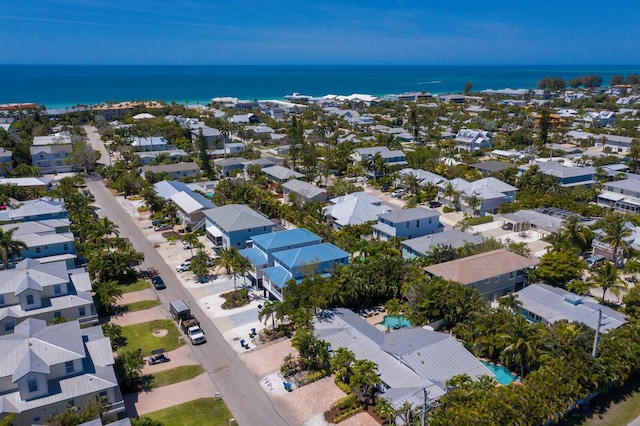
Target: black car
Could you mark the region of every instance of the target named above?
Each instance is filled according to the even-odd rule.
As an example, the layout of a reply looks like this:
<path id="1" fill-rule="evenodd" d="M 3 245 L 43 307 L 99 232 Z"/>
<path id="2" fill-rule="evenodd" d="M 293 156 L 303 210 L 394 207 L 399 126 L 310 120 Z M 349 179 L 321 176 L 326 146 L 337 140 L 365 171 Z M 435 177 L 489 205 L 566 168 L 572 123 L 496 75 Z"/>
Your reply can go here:
<path id="1" fill-rule="evenodd" d="M 157 275 L 152 277 L 152 282 L 154 286 L 157 290 L 164 289 L 166 288 L 166 286 L 163 280 L 160 276 Z"/>

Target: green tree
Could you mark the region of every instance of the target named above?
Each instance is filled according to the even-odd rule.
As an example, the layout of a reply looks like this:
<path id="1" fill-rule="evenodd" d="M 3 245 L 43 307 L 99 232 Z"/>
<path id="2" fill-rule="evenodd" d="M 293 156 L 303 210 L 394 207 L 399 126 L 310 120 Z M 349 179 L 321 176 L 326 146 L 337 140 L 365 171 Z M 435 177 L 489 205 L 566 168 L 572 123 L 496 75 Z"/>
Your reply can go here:
<path id="1" fill-rule="evenodd" d="M 353 364 L 356 360 L 354 353 L 346 348 L 340 347 L 335 350 L 330 362 L 331 364 L 331 371 L 335 373 L 343 383 L 349 383 L 350 378 L 351 374 L 351 368 Z"/>
<path id="2" fill-rule="evenodd" d="M 10 257 L 13 255 L 19 255 L 21 249 L 26 249 L 27 245 L 22 241 L 14 239 L 13 236 L 14 233 L 17 229 L 17 227 L 6 230 L 0 229 L 0 258 L 4 264 L 6 269 L 8 266 Z"/>
<path id="3" fill-rule="evenodd" d="M 95 300 L 99 310 L 104 313 L 110 313 L 112 309 L 116 304 L 118 300 L 122 299 L 123 292 L 116 281 L 99 281 L 94 284 Z"/>
<path id="4" fill-rule="evenodd" d="M 214 262 L 215 266 L 219 269 L 223 268 L 228 276 L 233 278 L 234 285 L 234 289 L 237 289 L 236 282 L 237 271 L 236 266 L 238 262 L 237 261 L 238 256 L 241 256 L 238 251 L 235 247 L 233 247 L 220 249 L 219 256 Z"/>
<path id="5" fill-rule="evenodd" d="M 100 158 L 100 152 L 95 150 L 84 141 L 80 141 L 73 144 L 72 152 L 69 155 L 67 160 L 75 170 L 82 170 L 89 174 L 91 174 L 96 168 L 97 162 Z"/>
<path id="6" fill-rule="evenodd" d="M 145 416 L 140 416 L 142 417 L 138 417 L 130 418 L 131 425 L 134 426 L 163 426 L 163 423 L 161 422 Z"/>
<path id="7" fill-rule="evenodd" d="M 208 278 L 211 270 L 209 257 L 207 253 L 203 247 L 199 247 L 196 253 L 192 258 L 191 262 L 189 266 L 189 270 L 197 279 L 204 278 Z"/>
<path id="8" fill-rule="evenodd" d="M 616 267 L 620 268 L 624 268 L 624 254 L 628 252 L 628 245 L 626 240 L 631 234 L 631 230 L 626 225 L 623 218 L 616 215 L 617 216 L 612 216 L 607 219 L 602 229 L 605 234 L 602 239 L 602 242 L 609 245 L 614 256 L 614 262 Z"/>
<path id="9" fill-rule="evenodd" d="M 359 400 L 363 402 L 370 403 L 374 396 L 376 387 L 382 383 L 377 371 L 378 366 L 375 362 L 364 359 L 362 360 L 356 360 L 352 366 L 352 372 L 349 384 L 354 394 L 356 394 Z"/>
<path id="10" fill-rule="evenodd" d="M 603 300 L 605 299 L 606 293 L 609 289 L 614 294 L 619 297 L 620 293 L 620 290 L 625 290 L 627 287 L 626 282 L 619 277 L 619 270 L 609 262 L 607 262 L 602 266 L 597 268 L 592 271 L 589 282 L 592 286 L 601 288 L 603 292 Z"/>
<path id="11" fill-rule="evenodd" d="M 466 94 L 470 92 L 473 87 L 473 83 L 471 82 L 466 82 L 464 86 L 464 91 L 462 91 Z"/>
<path id="12" fill-rule="evenodd" d="M 126 339 L 123 335 L 121 326 L 116 324 L 110 323 L 103 323 L 102 328 L 104 336 L 110 339 L 111 347 L 114 352 L 118 350 L 118 348 L 124 346 L 126 343 Z"/>
<path id="13" fill-rule="evenodd" d="M 201 127 L 200 129 L 195 143 L 198 154 L 198 159 L 203 172 L 207 178 L 212 179 L 214 178 L 214 172 L 212 164 L 211 158 L 208 153 L 208 148 L 206 140 L 204 136 Z"/>
<path id="14" fill-rule="evenodd" d="M 581 278 L 582 272 L 586 267 L 586 263 L 574 252 L 564 251 L 547 253 L 541 257 L 536 269 L 530 272 L 530 279 L 541 281 L 557 287 L 566 288 L 567 283 L 575 279 Z"/>
<path id="15" fill-rule="evenodd" d="M 142 369 L 145 363 L 144 359 L 139 351 L 134 349 L 127 349 L 118 353 L 114 367 L 120 383 L 124 384 L 125 389 L 132 391 L 136 389 L 139 381 L 142 376 Z"/>
<path id="16" fill-rule="evenodd" d="M 288 311 L 288 305 L 278 300 L 272 301 L 269 300 L 264 303 L 263 308 L 259 311 L 258 316 L 258 320 L 262 322 L 264 318 L 265 325 L 268 318 L 270 317 L 272 322 L 272 328 L 275 332 L 275 320 L 278 319 L 279 321 L 283 320 L 286 315 Z"/>
<path id="17" fill-rule="evenodd" d="M 401 319 L 402 319 L 400 315 L 401 309 L 402 307 L 400 301 L 396 298 L 389 300 L 385 305 L 385 309 L 390 316 L 397 316 L 398 328 L 402 327 L 401 326 Z"/>
<path id="18" fill-rule="evenodd" d="M 187 233 L 182 236 L 182 239 L 183 243 L 187 243 L 188 244 L 190 249 L 191 255 L 193 258 L 193 251 L 194 247 L 197 248 L 201 247 L 202 245 L 199 240 L 199 238 L 197 234 L 193 232 L 189 233 Z"/>

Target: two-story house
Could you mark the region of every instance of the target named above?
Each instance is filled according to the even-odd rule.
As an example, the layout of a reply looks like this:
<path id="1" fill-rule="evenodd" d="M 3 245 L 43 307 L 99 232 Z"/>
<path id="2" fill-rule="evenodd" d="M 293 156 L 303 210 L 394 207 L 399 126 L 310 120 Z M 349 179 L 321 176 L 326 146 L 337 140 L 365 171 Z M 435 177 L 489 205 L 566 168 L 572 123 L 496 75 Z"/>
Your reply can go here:
<path id="1" fill-rule="evenodd" d="M 178 216 L 182 225 L 190 232 L 203 228 L 205 225 L 205 211 L 216 207 L 211 201 L 199 193 L 190 190 L 188 191 L 181 191 L 172 195 L 170 199 L 177 208 Z"/>
<path id="2" fill-rule="evenodd" d="M 492 134 L 488 131 L 473 129 L 460 129 L 457 134 L 455 140 L 457 149 L 471 152 L 492 147 Z"/>
<path id="3" fill-rule="evenodd" d="M 64 261 L 42 263 L 35 259 L 26 259 L 19 262 L 14 269 L 0 270 L 0 334 L 10 333 L 16 325 L 27 318 L 33 317 L 49 321 L 55 318 L 65 318 L 71 320 L 78 320 L 83 327 L 97 324 L 98 319 L 95 306 L 91 294 L 91 285 L 88 273 L 84 269 L 68 270 Z"/>
<path id="4" fill-rule="evenodd" d="M 208 240 L 212 243 L 214 248 L 227 248 L 234 247 L 238 249 L 246 249 L 247 241 L 257 235 L 271 233 L 275 223 L 260 213 L 244 205 L 238 204 L 231 204 L 204 211 L 207 236 Z"/>
<path id="5" fill-rule="evenodd" d="M 503 249 L 499 249 L 430 266 L 424 268 L 426 274 L 448 280 L 455 281 L 466 285 L 479 291 L 484 299 L 488 301 L 494 301 L 501 297 L 512 292 L 520 290 L 526 286 L 526 271 L 536 265 L 537 261 L 523 257 Z"/>
<path id="6" fill-rule="evenodd" d="M 273 253 L 274 266 L 263 269 L 263 286 L 269 293 L 271 297 L 281 301 L 285 301 L 287 283 L 291 280 L 298 282 L 308 276 L 317 274 L 324 276 L 331 274 L 338 265 L 347 265 L 349 261 L 349 254 L 330 243 L 318 244 L 280 251 Z"/>
<path id="7" fill-rule="evenodd" d="M 439 221 L 439 212 L 435 210 L 429 210 L 419 207 L 407 209 L 396 210 L 378 215 L 378 222 L 373 227 L 373 234 L 376 238 L 387 241 L 393 238 L 410 239 L 441 232 L 445 229 Z"/>
<path id="8" fill-rule="evenodd" d="M 374 160 L 378 154 L 382 162 L 387 166 L 395 166 L 402 167 L 407 165 L 406 156 L 404 152 L 400 150 L 390 150 L 385 146 L 378 146 L 378 147 L 356 148 L 349 158 L 353 161 L 360 163 Z M 380 177 L 380 171 L 374 169 L 375 164 L 370 164 L 366 166 L 365 173 L 369 176 L 376 178 Z"/>
<path id="9" fill-rule="evenodd" d="M 640 179 L 632 178 L 622 180 L 604 183 L 602 191 L 597 197 L 597 205 L 611 208 L 615 211 L 622 213 L 636 213 L 640 212 Z"/>
<path id="10" fill-rule="evenodd" d="M 280 251 L 315 245 L 320 244 L 322 239 L 315 234 L 303 228 L 294 229 L 267 233 L 252 237 L 250 246 L 239 252 L 250 261 L 252 265 L 252 269 L 249 273 L 252 282 L 260 286 L 262 285 L 263 273 L 264 268 L 275 266 L 273 254 Z"/>
<path id="11" fill-rule="evenodd" d="M 493 177 L 489 177 L 472 182 L 469 182 L 461 178 L 458 178 L 438 184 L 439 200 L 444 204 L 454 207 L 472 215 L 478 214 L 481 215 L 497 213 L 499 206 L 504 203 L 514 201 L 516 196 L 517 188 Z M 450 184 L 454 189 L 455 195 L 453 198 L 447 195 L 447 189 Z M 469 205 L 469 199 L 474 196 L 479 203 L 476 205 Z"/>
<path id="12" fill-rule="evenodd" d="M 20 249 L 20 255 L 15 259 L 22 259 L 29 258 L 38 259 L 43 263 L 60 260 L 65 261 L 67 265 L 71 270 L 74 266 L 74 262 L 77 257 L 74 244 L 74 235 L 70 231 L 70 220 L 66 219 L 51 219 L 39 221 L 22 222 L 0 225 L 0 229 L 6 232 L 13 229 L 13 239 L 26 243 L 26 247 Z"/>
<path id="13" fill-rule="evenodd" d="M 0 336 L 0 405 L 2 409 L 1 418 L 13 412 L 17 415 L 13 424 L 22 425 L 45 425 L 51 414 L 63 412 L 67 407 L 84 407 L 97 396 L 103 400 L 106 410 L 102 418 L 114 420 L 125 411 L 124 402 L 113 367 L 114 363 L 110 341 L 103 334 L 100 326 L 81 329 L 78 321 L 74 321 L 47 326 L 45 321 L 31 318 L 16 326 L 13 334 Z"/>
<path id="14" fill-rule="evenodd" d="M 161 137 L 135 137 L 131 145 L 134 150 L 139 151 L 166 151 L 172 149 L 172 147 L 165 138 L 160 136 Z"/>
<path id="15" fill-rule="evenodd" d="M 606 232 L 602 229 L 597 229 L 593 231 L 594 237 L 592 241 L 593 253 L 595 255 L 602 255 L 609 260 L 613 262 L 616 261 L 611 244 L 605 242 L 602 240 L 606 240 Z M 640 250 L 640 226 L 636 226 L 630 222 L 625 222 L 624 227 L 628 232 L 628 235 L 623 239 L 627 247 L 636 251 Z M 617 256 L 623 256 L 619 249 Z"/>
<path id="16" fill-rule="evenodd" d="M 30 151 L 33 166 L 39 167 L 41 174 L 72 172 L 72 165 L 66 160 L 73 149 L 71 136 L 65 133 L 60 134 L 38 137 L 34 137 L 33 145 L 30 147 Z"/>
<path id="17" fill-rule="evenodd" d="M 296 203 L 301 204 L 308 202 L 321 202 L 323 203 L 327 201 L 328 197 L 327 191 L 314 185 L 297 179 L 292 179 L 282 184 L 283 193 L 287 200 L 293 197 Z"/>

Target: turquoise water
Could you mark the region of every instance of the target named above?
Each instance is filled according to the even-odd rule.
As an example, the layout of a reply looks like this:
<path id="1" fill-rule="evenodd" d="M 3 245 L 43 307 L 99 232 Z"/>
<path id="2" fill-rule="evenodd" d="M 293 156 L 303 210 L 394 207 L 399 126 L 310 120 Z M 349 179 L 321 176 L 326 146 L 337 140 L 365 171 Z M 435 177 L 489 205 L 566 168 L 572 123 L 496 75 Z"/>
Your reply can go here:
<path id="1" fill-rule="evenodd" d="M 495 375 L 498 382 L 503 385 L 509 385 L 511 382 L 519 380 L 516 376 L 511 373 L 507 368 L 501 366 L 497 366 L 493 364 L 487 362 L 481 361 L 483 365 L 484 365 Z"/>
<path id="2" fill-rule="evenodd" d="M 638 67 L 630 66 L 240 66 L 93 66 L 0 65 L 0 79 L 3 83 L 3 89 L 0 93 L 0 103 L 21 102 L 34 102 L 51 108 L 72 106 L 78 104 L 93 104 L 109 101 L 156 100 L 197 103 L 208 103 L 212 97 L 230 96 L 246 99 L 282 99 L 285 95 L 297 92 L 312 96 L 323 96 L 327 94 L 348 95 L 354 93 L 364 93 L 379 96 L 414 91 L 425 91 L 437 94 L 463 91 L 466 82 L 471 82 L 474 90 L 513 88 L 534 88 L 537 82 L 549 75 L 570 79 L 584 74 L 599 74 L 607 85 L 612 75 L 638 73 Z"/>
<path id="3" fill-rule="evenodd" d="M 379 325 L 381 325 L 385 327 L 386 328 L 394 328 L 398 326 L 398 318 L 399 317 L 395 316 L 386 315 L 384 318 L 383 322 L 379 323 Z M 401 317 L 400 320 L 400 327 L 410 327 L 411 325 L 410 321 L 403 317 Z"/>

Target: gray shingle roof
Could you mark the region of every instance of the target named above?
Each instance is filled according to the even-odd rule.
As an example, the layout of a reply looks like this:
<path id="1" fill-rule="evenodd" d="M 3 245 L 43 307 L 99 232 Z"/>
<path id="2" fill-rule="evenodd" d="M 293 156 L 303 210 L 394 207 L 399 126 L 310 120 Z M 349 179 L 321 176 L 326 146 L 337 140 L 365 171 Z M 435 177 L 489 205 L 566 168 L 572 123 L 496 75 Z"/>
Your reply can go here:
<path id="1" fill-rule="evenodd" d="M 414 251 L 423 255 L 431 251 L 433 247 L 444 246 L 450 246 L 455 249 L 463 246 L 467 242 L 476 245 L 482 243 L 484 239 L 481 235 L 472 235 L 456 229 L 428 235 L 403 241 L 402 244 Z"/>
<path id="2" fill-rule="evenodd" d="M 295 179 L 285 182 L 282 186 L 289 191 L 294 192 L 305 197 L 310 199 L 322 194 L 326 194 L 326 191 L 312 184 L 302 181 Z"/>
<path id="3" fill-rule="evenodd" d="M 440 214 L 435 210 L 429 210 L 419 207 L 414 208 L 397 210 L 386 213 L 379 215 L 379 218 L 387 220 L 393 223 L 401 223 L 409 221 L 427 218 L 434 217 L 438 218 Z"/>

